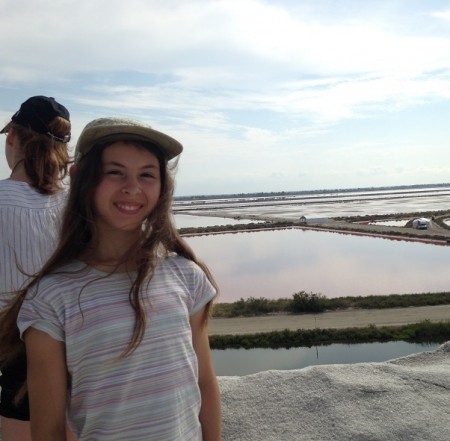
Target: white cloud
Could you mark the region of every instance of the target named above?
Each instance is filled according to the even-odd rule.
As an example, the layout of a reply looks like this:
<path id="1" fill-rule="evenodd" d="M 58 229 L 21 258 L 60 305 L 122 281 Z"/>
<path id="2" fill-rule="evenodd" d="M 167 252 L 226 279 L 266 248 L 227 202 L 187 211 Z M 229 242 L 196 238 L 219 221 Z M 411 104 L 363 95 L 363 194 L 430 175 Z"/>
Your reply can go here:
<path id="1" fill-rule="evenodd" d="M 379 143 L 389 143 L 389 137 L 408 137 L 393 124 L 384 125 L 390 116 L 430 111 L 448 103 L 450 96 L 450 33 L 445 23 L 450 17 L 448 9 L 439 11 L 420 2 L 375 2 L 333 1 L 305 2 L 258 0 L 129 0 L 55 1 L 43 0 L 7 0 L 0 18 L 0 40 L 9 42 L 2 47 L 2 62 L 0 66 L 0 93 L 9 98 L 0 104 L 0 114 L 9 115 L 28 93 L 55 93 L 71 110 L 74 117 L 74 140 L 80 130 L 80 126 L 96 116 L 117 113 L 147 120 L 157 128 L 175 134 L 187 145 L 185 161 L 192 173 L 183 167 L 183 179 L 206 180 L 208 167 L 204 154 L 224 172 L 223 183 L 245 176 L 249 183 L 277 177 L 285 182 L 291 177 L 318 182 L 323 176 L 358 176 L 375 169 L 393 176 L 369 146 L 361 141 L 380 139 Z M 356 167 L 338 151 L 344 145 L 361 149 L 361 161 Z M 369 134 L 353 132 L 363 121 L 372 126 Z M 440 161 L 434 156 L 427 159 L 427 169 L 442 175 L 431 161 Z M 363 159 L 372 161 L 374 169 L 362 168 Z M 442 122 L 439 127 L 442 138 L 450 134 Z M 309 173 L 300 177 L 299 163 Z M 216 168 L 208 178 L 220 179 Z M 413 163 L 402 168 L 407 172 L 414 169 Z"/>
<path id="2" fill-rule="evenodd" d="M 432 12 L 430 15 L 439 19 L 441 19 L 445 21 L 450 21 L 450 9 L 444 9 L 446 10 L 436 11 Z"/>
<path id="3" fill-rule="evenodd" d="M 130 0 L 126 3 L 118 0 L 97 0 L 90 2 L 67 0 L 56 3 L 43 0 L 35 0 L 32 7 L 24 1 L 6 9 L 1 19 L 2 27 L 0 31 L 11 43 L 6 46 L 4 56 L 11 56 L 18 66 L 32 74 L 35 69 L 42 74 L 44 68 L 66 73 L 89 70 L 125 69 L 186 74 L 190 81 L 198 77 L 198 84 L 221 84 L 213 79 L 235 81 L 244 70 L 243 79 L 273 80 L 275 74 L 280 76 L 310 73 L 325 75 L 359 73 L 374 71 L 410 70 L 419 72 L 449 65 L 450 44 L 448 40 L 431 37 L 413 37 L 393 34 L 366 15 L 364 24 L 351 18 L 344 21 L 333 20 L 331 14 L 320 21 L 303 13 L 295 15 L 288 8 L 254 0 L 167 2 Z M 26 51 L 27 58 L 20 56 Z"/>

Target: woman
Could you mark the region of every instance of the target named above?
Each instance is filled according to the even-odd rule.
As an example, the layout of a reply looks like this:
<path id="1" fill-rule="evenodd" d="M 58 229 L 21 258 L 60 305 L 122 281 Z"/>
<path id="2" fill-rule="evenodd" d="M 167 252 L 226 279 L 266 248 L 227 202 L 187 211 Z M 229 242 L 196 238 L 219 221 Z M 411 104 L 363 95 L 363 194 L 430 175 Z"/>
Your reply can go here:
<path id="1" fill-rule="evenodd" d="M 62 180 L 66 177 L 70 160 L 68 149 L 71 130 L 69 111 L 52 97 L 34 96 L 25 101 L 0 133 L 6 134 L 5 152 L 8 165 L 11 170 L 10 179 L 0 180 L 0 309 L 4 308 L 12 294 L 21 288 L 30 275 L 36 273 L 54 250 L 58 234 L 61 212 L 66 200 L 66 194 Z M 21 390 L 26 378 L 26 358 L 23 349 L 2 364 L 0 411 L 3 441 L 31 441 L 29 418 L 28 397 Z"/>

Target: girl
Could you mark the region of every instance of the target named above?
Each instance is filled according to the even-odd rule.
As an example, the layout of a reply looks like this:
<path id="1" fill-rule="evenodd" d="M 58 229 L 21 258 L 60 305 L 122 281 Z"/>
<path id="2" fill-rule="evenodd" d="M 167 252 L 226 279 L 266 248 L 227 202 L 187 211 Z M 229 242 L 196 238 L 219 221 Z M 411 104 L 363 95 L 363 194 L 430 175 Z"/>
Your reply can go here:
<path id="1" fill-rule="evenodd" d="M 220 397 L 211 359 L 206 322 L 210 305 L 216 294 L 215 285 L 206 267 L 198 261 L 190 248 L 178 235 L 171 218 L 173 181 L 167 162 L 181 153 L 183 147 L 176 140 L 141 123 L 122 119 L 106 118 L 93 121 L 85 127 L 77 143 L 74 170 L 59 246 L 47 264 L 10 309 L 10 317 L 21 307 L 18 323 L 27 351 L 32 431 L 37 440 L 64 440 L 65 407 L 67 402 L 69 423 L 79 440 L 158 440 L 220 440 Z"/>
<path id="2" fill-rule="evenodd" d="M 12 171 L 9 179 L 0 181 L 0 309 L 5 306 L 12 292 L 21 288 L 29 275 L 38 271 L 53 251 L 56 245 L 59 222 L 66 195 L 62 182 L 67 173 L 69 162 L 68 144 L 71 128 L 69 111 L 52 97 L 34 96 L 25 101 L 0 133 L 6 134 L 5 151 L 7 163 Z M 3 441 L 24 441 L 31 440 L 29 419 L 28 398 L 22 394 L 17 395 L 26 378 L 26 362 L 23 350 L 16 356 L 8 357 L 8 363 L 2 367 L 0 414 Z"/>

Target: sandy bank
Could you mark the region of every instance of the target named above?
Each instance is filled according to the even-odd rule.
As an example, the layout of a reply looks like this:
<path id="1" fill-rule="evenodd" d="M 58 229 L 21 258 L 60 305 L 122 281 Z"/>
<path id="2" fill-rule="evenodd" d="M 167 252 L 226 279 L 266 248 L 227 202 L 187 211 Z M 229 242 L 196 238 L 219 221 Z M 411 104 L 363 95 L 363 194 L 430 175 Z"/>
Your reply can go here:
<path id="1" fill-rule="evenodd" d="M 238 318 L 230 318 L 226 319 L 218 318 L 211 319 L 209 325 L 209 335 L 242 334 L 268 332 L 276 330 L 291 329 L 337 328 L 354 327 L 363 327 L 373 324 L 377 326 L 391 326 L 415 323 L 425 320 L 436 322 L 450 319 L 450 305 L 438 305 L 440 306 L 417 307 L 384 309 L 360 310 L 347 310 L 335 312 L 327 312 L 318 314 L 290 315 L 273 315 L 260 317 Z"/>

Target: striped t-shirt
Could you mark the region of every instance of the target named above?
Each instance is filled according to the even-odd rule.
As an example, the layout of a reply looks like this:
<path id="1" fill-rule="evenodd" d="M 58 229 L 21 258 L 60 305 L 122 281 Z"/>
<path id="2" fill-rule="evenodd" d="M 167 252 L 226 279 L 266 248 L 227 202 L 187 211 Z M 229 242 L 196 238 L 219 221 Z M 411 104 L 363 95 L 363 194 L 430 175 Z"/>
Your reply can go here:
<path id="1" fill-rule="evenodd" d="M 131 339 L 134 321 L 134 312 L 129 304 L 128 295 L 133 274 L 123 273 L 107 274 L 78 262 L 70 264 L 41 281 L 37 292 L 30 292 L 21 309 L 18 320 L 21 334 L 30 326 L 47 333 L 56 340 L 65 342 L 67 368 L 71 379 L 68 418 L 76 437 L 81 441 L 125 440 L 129 441 L 158 440 L 200 441 L 202 437 L 199 415 L 201 401 L 198 383 L 198 363 L 193 347 L 189 318 L 214 297 L 215 292 L 204 273 L 196 264 L 180 256 L 172 256 L 160 261 L 143 296 L 148 322 L 144 338 L 136 350 L 124 359 L 117 360 Z"/>
<path id="2" fill-rule="evenodd" d="M 61 216 L 67 193 L 62 191 L 52 195 L 43 195 L 34 188 L 23 182 L 10 180 L 0 180 L 0 187 L 0 308 L 4 306 L 8 297 L 5 293 L 20 289 L 29 276 L 38 271 L 54 249 L 57 240 Z"/>

